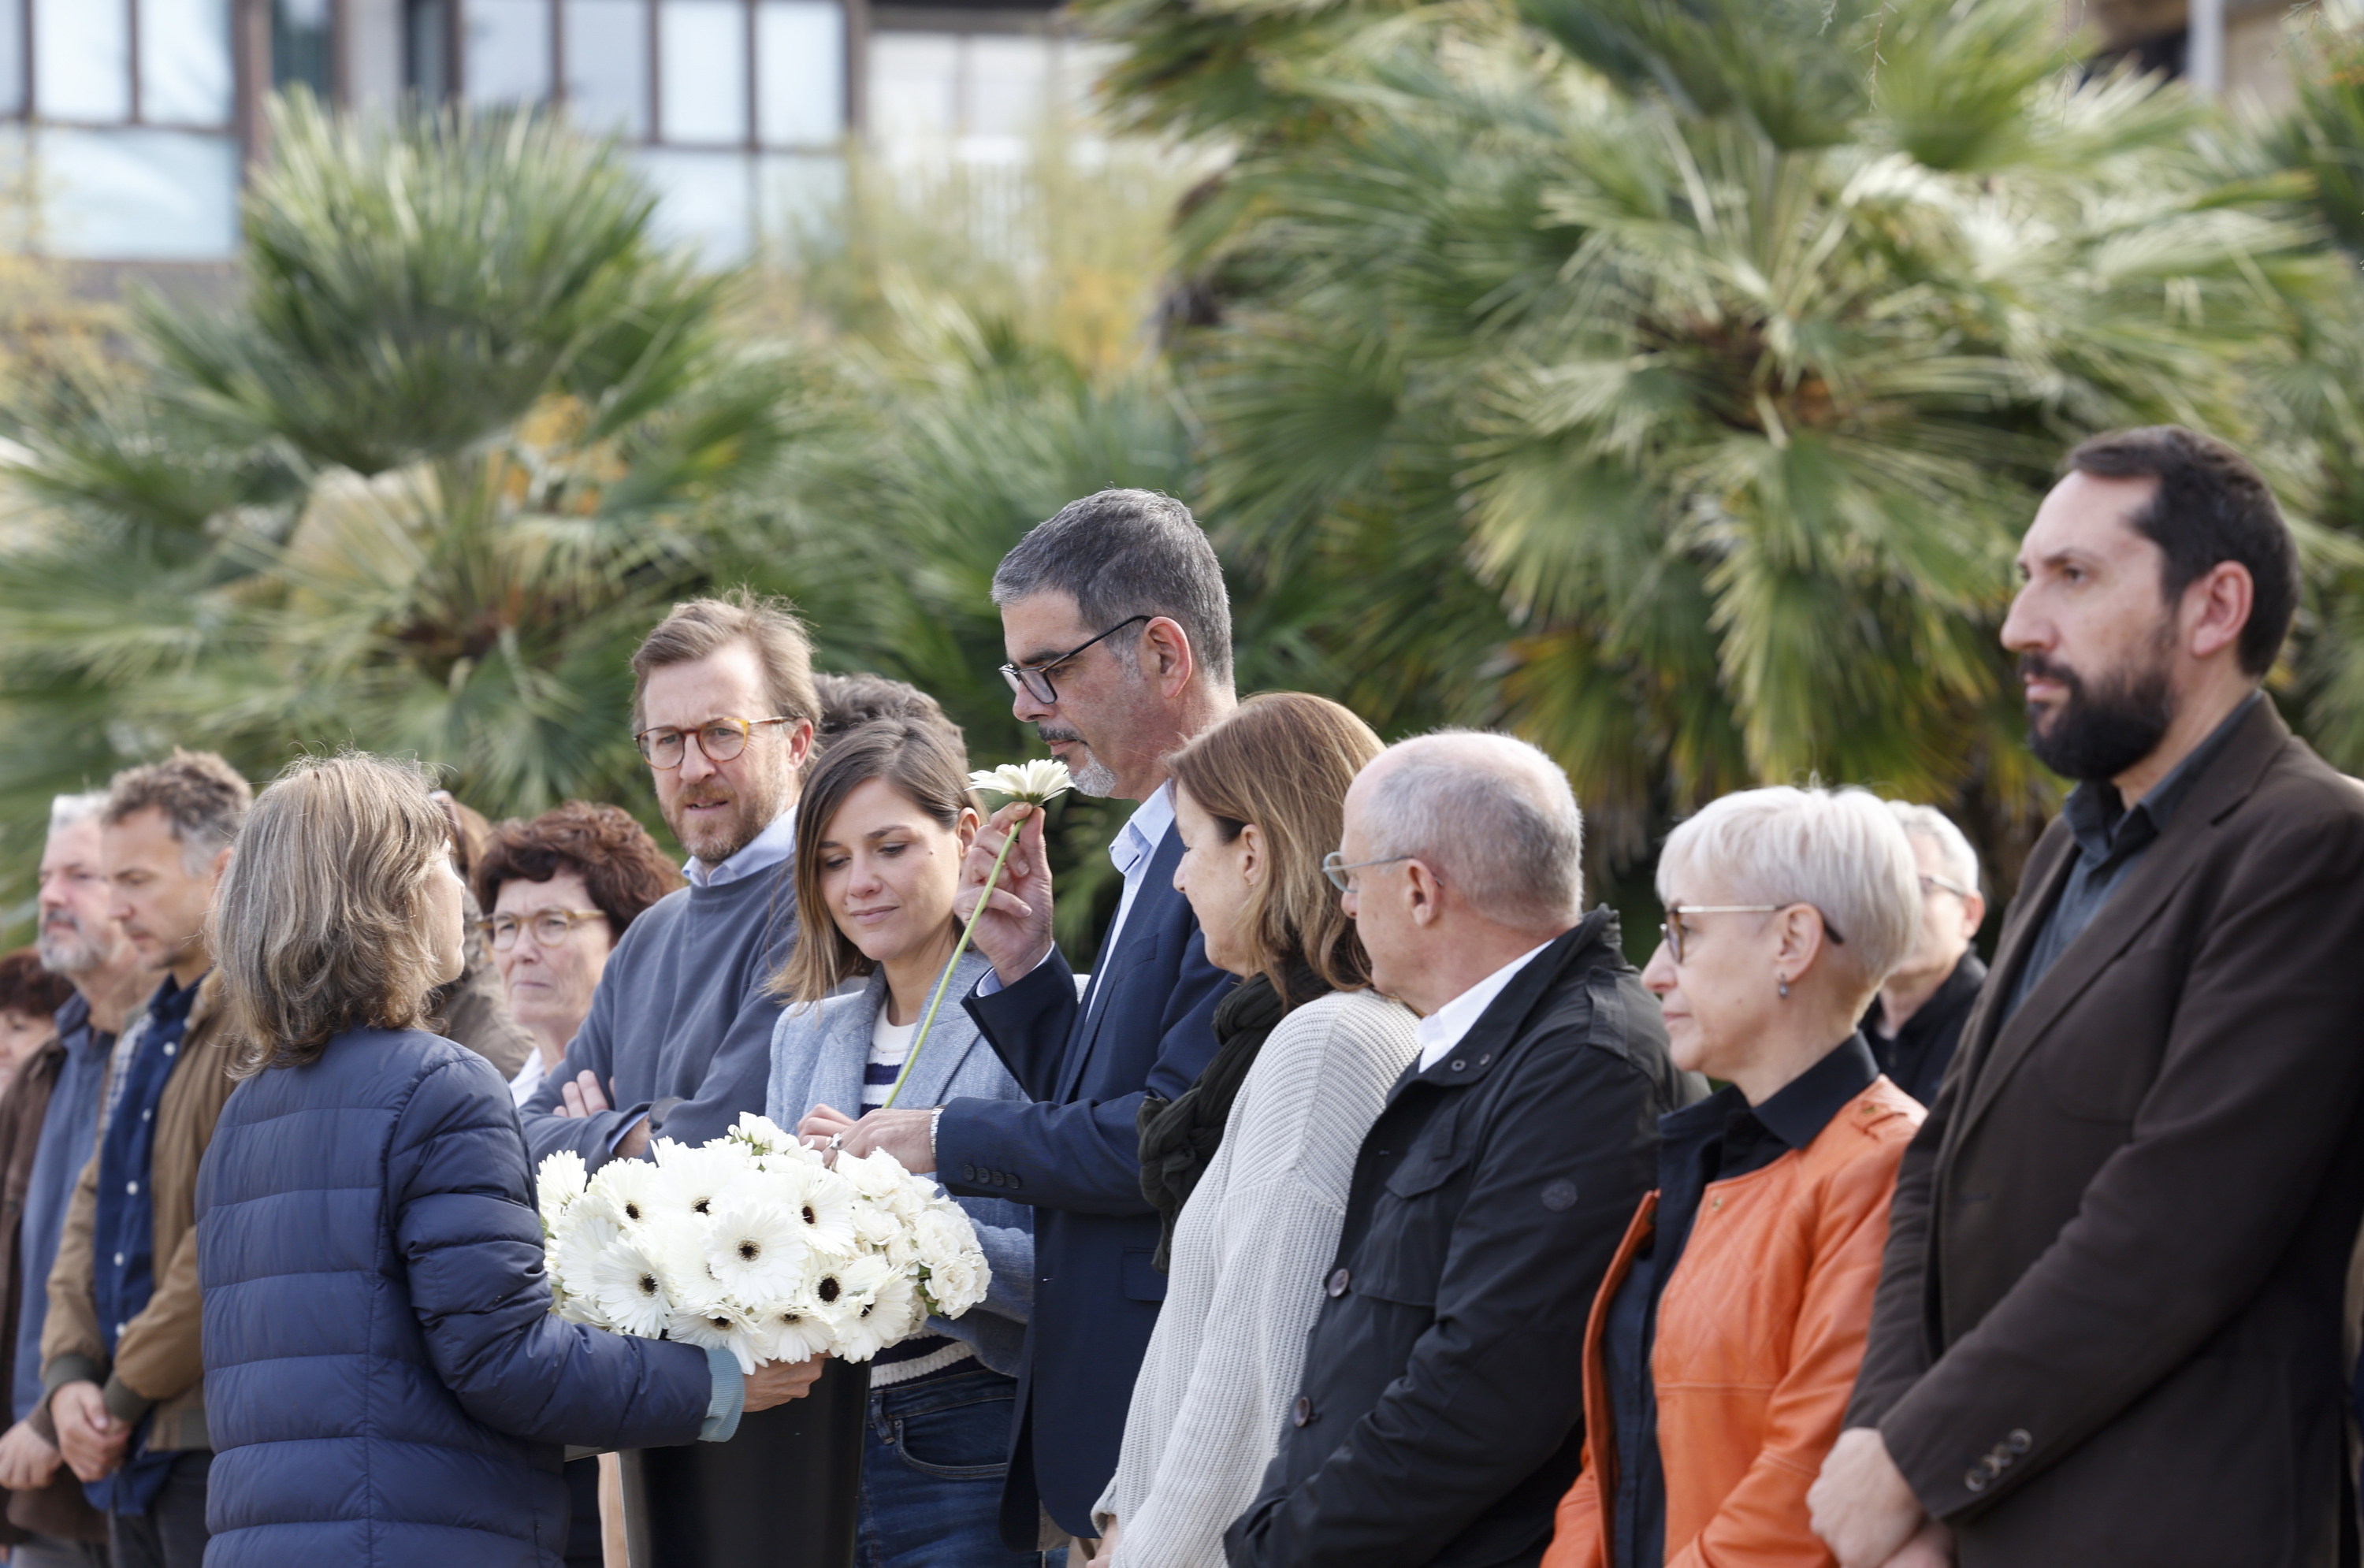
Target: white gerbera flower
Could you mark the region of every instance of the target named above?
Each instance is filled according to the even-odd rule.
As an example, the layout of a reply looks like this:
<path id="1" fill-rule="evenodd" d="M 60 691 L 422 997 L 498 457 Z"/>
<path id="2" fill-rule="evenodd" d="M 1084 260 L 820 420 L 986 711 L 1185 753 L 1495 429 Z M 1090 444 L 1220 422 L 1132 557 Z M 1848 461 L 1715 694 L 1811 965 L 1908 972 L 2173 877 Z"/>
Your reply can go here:
<path id="1" fill-rule="evenodd" d="M 753 1373 L 765 1340 L 772 1337 L 745 1308 L 727 1299 L 702 1303 L 675 1310 L 668 1318 L 664 1328 L 668 1338 L 705 1348 L 719 1348 L 731 1352 L 744 1373 Z"/>
<path id="2" fill-rule="evenodd" d="M 882 1266 L 875 1284 L 850 1320 L 839 1332 L 840 1355 L 849 1361 L 866 1362 L 883 1350 L 909 1337 L 925 1322 L 925 1304 L 907 1273 Z"/>
<path id="3" fill-rule="evenodd" d="M 731 1129 L 730 1137 L 750 1146 L 755 1153 L 768 1155 L 798 1148 L 797 1139 L 766 1117 L 753 1113 L 742 1113 Z"/>
<path id="4" fill-rule="evenodd" d="M 619 1158 L 609 1161 L 591 1180 L 589 1193 L 608 1199 L 624 1224 L 636 1228 L 655 1221 L 664 1210 L 664 1196 L 656 1168 L 643 1160 Z"/>
<path id="5" fill-rule="evenodd" d="M 716 1204 L 701 1240 L 706 1269 L 725 1292 L 743 1301 L 759 1302 L 788 1296 L 803 1284 L 809 1250 L 802 1219 L 775 1198 L 776 1183 L 767 1180 L 759 1187 L 751 1183 L 734 1188 Z"/>
<path id="6" fill-rule="evenodd" d="M 572 1151 L 560 1151 L 546 1157 L 541 1163 L 536 1175 L 537 1204 L 546 1239 L 554 1232 L 563 1211 L 585 1192 L 588 1173 L 581 1155 Z"/>
<path id="7" fill-rule="evenodd" d="M 1021 763 L 1006 764 L 989 771 L 972 772 L 969 782 L 972 789 L 1001 795 L 1011 799 L 1040 806 L 1073 787 L 1073 780 L 1065 764 L 1054 759 L 1039 759 Z"/>
<path id="8" fill-rule="evenodd" d="M 556 1284 L 571 1297 L 580 1298 L 592 1296 L 591 1277 L 597 1260 L 623 1232 L 620 1218 L 609 1199 L 594 1192 L 578 1198 L 566 1208 L 546 1251 L 546 1262 Z"/>
<path id="9" fill-rule="evenodd" d="M 589 1276 L 592 1293 L 607 1322 L 619 1332 L 652 1339 L 665 1333 L 674 1316 L 666 1270 L 652 1251 L 630 1235 L 619 1235 L 599 1253 Z"/>
<path id="10" fill-rule="evenodd" d="M 755 1316 L 761 1342 L 760 1360 L 799 1363 L 815 1354 L 831 1352 L 835 1347 L 838 1324 L 834 1318 L 821 1312 L 808 1294 L 800 1291 L 787 1297 L 767 1303 Z"/>
<path id="11" fill-rule="evenodd" d="M 858 1198 L 850 1183 L 817 1162 L 766 1173 L 768 1182 L 779 1184 L 772 1188 L 785 1210 L 804 1225 L 806 1245 L 815 1252 L 839 1258 L 852 1254 L 857 1247 L 854 1216 Z"/>
<path id="12" fill-rule="evenodd" d="M 752 1170 L 745 1149 L 720 1139 L 696 1148 L 668 1140 L 658 1144 L 657 1166 L 667 1199 L 674 1209 L 707 1216 L 733 1183 Z"/>

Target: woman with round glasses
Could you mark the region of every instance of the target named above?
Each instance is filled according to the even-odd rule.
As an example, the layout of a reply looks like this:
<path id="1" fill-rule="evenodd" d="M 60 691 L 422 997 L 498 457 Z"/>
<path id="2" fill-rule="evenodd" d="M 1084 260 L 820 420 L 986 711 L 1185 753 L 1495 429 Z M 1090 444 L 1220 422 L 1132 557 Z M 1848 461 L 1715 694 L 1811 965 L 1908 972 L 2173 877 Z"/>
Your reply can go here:
<path id="1" fill-rule="evenodd" d="M 1284 693 L 1255 695 L 1168 760 L 1183 853 L 1173 878 L 1197 914 L 1209 962 L 1243 978 L 1213 1015 L 1219 1051 L 1193 1085 L 1171 1103 L 1152 1095 L 1139 1116 L 1143 1191 L 1164 1218 L 1160 1262 L 1170 1262 L 1166 1296 L 1132 1396 L 1117 1473 L 1094 1509 L 1115 1568 L 1221 1568 L 1224 1531 L 1253 1502 L 1299 1383 L 1306 1344 L 1339 1237 L 1357 1151 L 1394 1081 L 1416 1052 L 1413 1015 L 1369 990 L 1369 958 L 1324 873 L 1324 852 L 1342 837 L 1344 797 L 1357 773 L 1380 752 L 1378 738 L 1349 710 L 1318 696 Z"/>
<path id="2" fill-rule="evenodd" d="M 1888 806 L 1864 792 L 1767 788 L 1724 796 L 1679 826 L 1666 843 L 1656 878 L 1667 919 L 1642 981 L 1662 1001 L 1673 1061 L 1730 1086 L 1662 1119 L 1658 1189 L 1645 1198 L 1597 1296 L 1584 1342 L 1585 1452 L 1582 1473 L 1562 1503 L 1544 1568 L 1659 1568 L 1659 1564 L 1829 1564 L 1830 1554 L 1810 1528 L 1806 1494 L 1836 1438 L 1864 1349 L 1898 1162 L 1923 1113 L 1881 1074 L 1856 1021 L 1919 936 L 1921 898 L 1913 851 Z"/>
<path id="3" fill-rule="evenodd" d="M 534 1035 L 537 1046 L 509 1084 L 514 1102 L 522 1106 L 561 1061 L 589 1008 L 594 991 L 618 940 L 635 917 L 685 881 L 641 824 L 617 807 L 570 801 L 531 820 L 510 820 L 498 825 L 471 872 L 478 904 L 491 912 L 483 926 L 514 1018 Z"/>

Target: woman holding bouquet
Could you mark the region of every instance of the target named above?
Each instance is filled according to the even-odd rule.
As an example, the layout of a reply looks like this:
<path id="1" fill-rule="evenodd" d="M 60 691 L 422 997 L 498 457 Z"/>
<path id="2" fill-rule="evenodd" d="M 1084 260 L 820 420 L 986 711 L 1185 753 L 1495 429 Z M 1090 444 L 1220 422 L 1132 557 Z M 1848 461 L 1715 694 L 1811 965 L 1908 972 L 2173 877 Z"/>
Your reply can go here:
<path id="1" fill-rule="evenodd" d="M 649 1446 L 728 1439 L 742 1415 L 806 1393 L 821 1364 L 768 1365 L 744 1376 L 730 1354 L 603 1332 L 554 1317 L 526 1152 L 505 1084 L 484 1058 L 418 1028 L 430 991 L 462 972 L 463 890 L 448 855 L 448 828 L 417 768 L 360 755 L 296 763 L 255 802 L 213 910 L 214 939 L 242 1084 L 228 1101 L 200 1173 L 197 1199 L 208 1423 L 215 1450 L 208 1513 L 215 1568 L 318 1563 L 557 1568 L 568 1527 L 562 1445 Z"/>
<path id="2" fill-rule="evenodd" d="M 959 938 L 952 906 L 963 858 L 979 826 L 959 730 L 942 719 L 902 717 L 873 721 L 833 740 L 805 783 L 793 876 L 805 927 L 778 986 L 791 999 L 775 1029 L 767 1112 L 774 1120 L 818 1138 L 838 1132 L 886 1101 L 901 1076 L 898 1106 L 932 1107 L 955 1098 L 1022 1098 L 1021 1093 L 958 1001 L 990 965 L 973 951 L 954 970 L 922 1049 L 912 1055 L 922 1018 Z M 932 1318 L 925 1333 L 883 1351 L 871 1363 L 870 1430 L 864 1462 L 857 1562 L 864 1568 L 1032 1568 L 1038 1556 L 1002 1546 L 997 1524 L 1034 1268 L 1031 1213 L 1014 1202 L 962 1197 L 992 1270 L 989 1296 L 956 1322 Z"/>
<path id="3" fill-rule="evenodd" d="M 1416 1053 L 1412 1014 L 1368 990 L 1369 962 L 1322 863 L 1341 840 L 1344 796 L 1356 773 L 1382 750 L 1377 737 L 1349 710 L 1318 696 L 1284 693 L 1257 695 L 1170 759 L 1176 826 L 1186 849 L 1174 878 L 1197 914 L 1210 962 L 1243 978 L 1213 1016 L 1219 1052 L 1194 1085 L 1170 1104 L 1152 1097 L 1141 1112 L 1144 1192 L 1165 1218 L 1171 1262 L 1167 1295 L 1133 1391 L 1117 1473 L 1094 1510 L 1115 1568 L 1222 1568 L 1224 1530 L 1253 1501 L 1300 1379 L 1305 1345 L 1341 1230 L 1357 1150 L 1393 1082 Z"/>

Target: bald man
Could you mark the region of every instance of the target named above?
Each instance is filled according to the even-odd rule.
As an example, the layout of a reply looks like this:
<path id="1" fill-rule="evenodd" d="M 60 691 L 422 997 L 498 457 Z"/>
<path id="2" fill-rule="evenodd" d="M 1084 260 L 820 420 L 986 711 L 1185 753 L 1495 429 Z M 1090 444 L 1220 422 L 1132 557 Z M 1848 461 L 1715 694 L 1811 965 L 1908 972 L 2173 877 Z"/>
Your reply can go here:
<path id="1" fill-rule="evenodd" d="M 1342 848 L 1332 862 L 1373 964 L 1375 986 L 1421 1012 L 1420 1051 L 1361 1145 L 1339 1251 L 1326 1271 L 1326 1300 L 1310 1337 L 1303 1382 L 1260 1496 L 1225 1540 L 1234 1568 L 1533 1565 L 1550 1540 L 1556 1506 L 1580 1465 L 1581 1329 L 1615 1247 L 1656 1170 L 1658 1117 L 1702 1095 L 1704 1085 L 1671 1065 L 1659 1008 L 1622 954 L 1615 915 L 1581 912 L 1581 816 L 1564 773 L 1537 750 L 1504 736 L 1454 732 L 1402 742 L 1372 762 L 1348 793 Z"/>

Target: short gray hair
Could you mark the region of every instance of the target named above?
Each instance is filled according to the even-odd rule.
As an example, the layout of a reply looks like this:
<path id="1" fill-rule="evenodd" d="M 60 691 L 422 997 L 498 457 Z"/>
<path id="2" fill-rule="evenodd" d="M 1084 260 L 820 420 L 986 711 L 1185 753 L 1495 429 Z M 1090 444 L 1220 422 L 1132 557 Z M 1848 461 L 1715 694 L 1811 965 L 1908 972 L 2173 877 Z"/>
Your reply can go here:
<path id="1" fill-rule="evenodd" d="M 1715 800 L 1674 828 L 1660 857 L 1655 884 L 1662 902 L 1671 899 L 1676 880 L 1693 865 L 1720 879 L 1736 904 L 1812 905 L 1843 940 L 1828 951 L 1834 961 L 1857 970 L 1864 982 L 1876 986 L 1911 953 L 1918 940 L 1923 911 L 1916 866 L 1904 828 L 1885 804 L 1864 790 L 1777 786 L 1735 793 Z"/>
<path id="2" fill-rule="evenodd" d="M 1476 908 L 1510 923 L 1537 926 L 1577 918 L 1582 907 L 1582 817 L 1564 772 L 1543 751 L 1507 735 L 1448 729 L 1397 743 L 1368 766 L 1386 770 L 1371 786 L 1367 828 L 1375 859 L 1419 856 Z"/>
<path id="3" fill-rule="evenodd" d="M 105 807 L 108 797 L 105 790 L 56 795 L 51 804 L 48 831 L 51 837 L 68 828 L 98 817 Z"/>
<path id="4" fill-rule="evenodd" d="M 1981 873 L 1977 852 L 1959 827 L 1941 812 L 1929 806 L 1891 800 L 1887 805 L 1909 837 L 1925 839 L 1938 846 L 1940 862 L 1947 877 L 1971 892 L 1981 892 Z"/>
<path id="5" fill-rule="evenodd" d="M 1232 670 L 1231 611 L 1220 563 L 1207 537 L 1187 506 L 1170 496 L 1138 489 L 1110 489 L 1071 503 L 1028 532 L 999 563 L 991 584 L 992 601 L 1003 606 L 1040 592 L 1055 590 L 1075 599 L 1080 617 L 1096 630 L 1111 628 L 1137 616 L 1169 617 L 1183 628 L 1198 668 L 1215 684 L 1229 686 Z M 1135 657 L 1131 639 L 1111 643 L 1131 669 Z"/>

